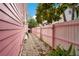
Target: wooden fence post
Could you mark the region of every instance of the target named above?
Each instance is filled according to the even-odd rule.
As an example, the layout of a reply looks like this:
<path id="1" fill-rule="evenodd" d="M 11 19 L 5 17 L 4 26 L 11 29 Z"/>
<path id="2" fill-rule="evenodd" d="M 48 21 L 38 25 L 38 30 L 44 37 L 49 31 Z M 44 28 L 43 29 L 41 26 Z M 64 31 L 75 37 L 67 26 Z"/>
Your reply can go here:
<path id="1" fill-rule="evenodd" d="M 40 38 L 42 41 L 42 27 L 40 27 Z"/>
<path id="2" fill-rule="evenodd" d="M 53 50 L 55 46 L 55 27 L 56 26 L 52 25 L 52 46 Z"/>

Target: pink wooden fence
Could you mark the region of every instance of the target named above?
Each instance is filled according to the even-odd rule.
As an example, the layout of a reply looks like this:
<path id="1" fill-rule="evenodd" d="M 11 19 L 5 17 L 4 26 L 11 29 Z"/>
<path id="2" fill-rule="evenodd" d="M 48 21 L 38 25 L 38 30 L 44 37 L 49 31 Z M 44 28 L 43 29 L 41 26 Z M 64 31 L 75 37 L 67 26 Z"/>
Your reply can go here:
<path id="1" fill-rule="evenodd" d="M 52 47 L 52 35 L 53 37 L 52 32 L 53 34 L 52 29 L 52 25 L 46 25 L 48 26 L 41 27 L 41 32 L 42 30 L 41 34 L 41 38 L 48 44 Z"/>
<path id="2" fill-rule="evenodd" d="M 35 35 L 40 38 L 40 27 L 35 27 L 37 28 L 33 28 L 32 31 L 32 33 L 33 31 Z"/>
<path id="3" fill-rule="evenodd" d="M 43 41 L 44 41 L 48 44 L 53 48 L 56 48 L 59 44 L 62 48 L 63 46 L 66 50 L 70 45 L 71 44 L 73 44 L 76 50 L 77 55 L 79 55 L 79 20 L 74 20 L 76 21 L 72 21 L 59 23 L 52 25 L 47 25 L 39 28 L 40 30 L 40 32 L 35 32 L 39 29 L 34 28 L 32 29 L 32 33 L 34 33 L 36 35 L 40 34 L 38 35 L 40 35 L 39 38 L 41 37 Z"/>
<path id="4" fill-rule="evenodd" d="M 0 7 L 0 55 L 6 55 L 4 56 L 9 55 L 16 55 L 14 56 L 18 55 L 19 55 L 19 54 L 22 49 L 22 42 L 24 37 L 25 29 L 26 31 L 25 26 L 23 23 L 25 19 L 25 12 L 26 14 L 25 10 L 26 12 L 25 8 L 25 4 L 19 3 L 16 4 L 12 3 L 5 3 L 7 4 L 3 3 L 3 5 L 1 2 Z"/>

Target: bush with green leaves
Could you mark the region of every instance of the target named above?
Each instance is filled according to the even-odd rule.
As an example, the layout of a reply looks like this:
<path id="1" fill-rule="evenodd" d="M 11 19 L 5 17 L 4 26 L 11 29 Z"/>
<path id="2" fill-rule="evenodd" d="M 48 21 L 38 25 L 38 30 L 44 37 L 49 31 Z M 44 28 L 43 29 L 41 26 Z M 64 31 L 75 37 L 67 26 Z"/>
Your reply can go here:
<path id="1" fill-rule="evenodd" d="M 75 56 L 76 55 L 75 48 L 73 48 L 72 43 L 69 48 L 67 50 L 63 48 L 60 48 L 60 46 L 57 46 L 57 48 L 50 51 L 47 55 L 50 56 Z"/>
<path id="2" fill-rule="evenodd" d="M 28 27 L 31 28 L 39 26 L 38 25 L 37 21 L 36 20 L 31 18 L 31 19 L 28 20 Z"/>

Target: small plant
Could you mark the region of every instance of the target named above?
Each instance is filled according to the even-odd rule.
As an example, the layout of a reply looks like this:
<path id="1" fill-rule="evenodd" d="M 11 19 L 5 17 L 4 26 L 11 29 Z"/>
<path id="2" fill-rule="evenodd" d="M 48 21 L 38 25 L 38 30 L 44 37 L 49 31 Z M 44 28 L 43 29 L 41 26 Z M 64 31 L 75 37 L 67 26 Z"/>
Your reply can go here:
<path id="1" fill-rule="evenodd" d="M 55 49 L 54 49 L 47 54 L 49 56 L 75 56 L 76 55 L 75 48 L 72 48 L 72 43 L 69 48 L 67 49 L 69 50 L 65 50 L 63 47 L 61 50 L 60 46 L 56 46 L 58 47 Z"/>

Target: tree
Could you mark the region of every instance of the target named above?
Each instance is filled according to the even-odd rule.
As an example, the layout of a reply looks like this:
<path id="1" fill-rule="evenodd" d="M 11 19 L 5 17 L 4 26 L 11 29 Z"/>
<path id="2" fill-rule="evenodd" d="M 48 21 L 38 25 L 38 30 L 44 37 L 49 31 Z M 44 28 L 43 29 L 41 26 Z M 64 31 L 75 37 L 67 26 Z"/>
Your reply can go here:
<path id="1" fill-rule="evenodd" d="M 58 21 L 60 19 L 60 15 L 55 12 L 56 8 L 55 9 L 55 4 L 53 3 L 41 3 L 43 4 L 39 4 L 37 8 L 36 14 L 36 18 L 38 23 L 42 23 L 45 19 L 48 23 L 52 23 L 52 21 Z"/>
<path id="2" fill-rule="evenodd" d="M 36 18 L 38 23 L 42 23 L 43 21 L 42 14 L 41 16 L 42 12 L 42 8 L 41 4 L 39 4 L 36 10 L 37 14 L 36 12 Z"/>
<path id="3" fill-rule="evenodd" d="M 31 28 L 38 26 L 37 20 L 36 22 L 35 19 L 29 19 L 28 22 L 28 27 Z"/>
<path id="4" fill-rule="evenodd" d="M 69 7 L 69 4 L 67 3 L 63 3 L 59 5 L 61 6 L 58 7 L 57 13 L 61 15 L 62 13 L 63 17 L 63 19 L 66 23 L 67 19 L 66 21 L 66 16 L 64 11 Z"/>

